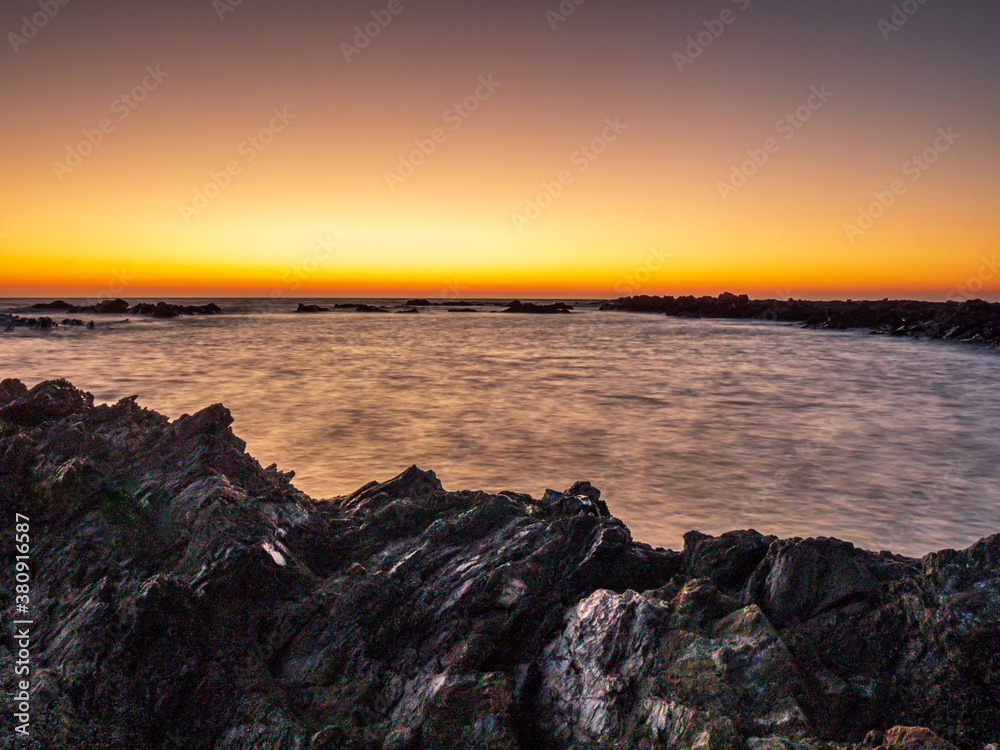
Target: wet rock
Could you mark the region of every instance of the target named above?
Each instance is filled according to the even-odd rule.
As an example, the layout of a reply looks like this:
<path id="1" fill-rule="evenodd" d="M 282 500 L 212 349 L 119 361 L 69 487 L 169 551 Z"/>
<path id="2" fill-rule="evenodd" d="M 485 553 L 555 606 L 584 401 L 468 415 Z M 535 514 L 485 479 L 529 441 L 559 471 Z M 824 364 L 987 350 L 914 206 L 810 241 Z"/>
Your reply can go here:
<path id="1" fill-rule="evenodd" d="M 433 305 L 429 300 L 421 298 L 407 300 L 404 304 L 405 307 L 425 307 Z"/>
<path id="2" fill-rule="evenodd" d="M 295 313 L 313 313 L 328 312 L 330 308 L 325 308 L 315 304 L 310 304 L 298 303 Z"/>

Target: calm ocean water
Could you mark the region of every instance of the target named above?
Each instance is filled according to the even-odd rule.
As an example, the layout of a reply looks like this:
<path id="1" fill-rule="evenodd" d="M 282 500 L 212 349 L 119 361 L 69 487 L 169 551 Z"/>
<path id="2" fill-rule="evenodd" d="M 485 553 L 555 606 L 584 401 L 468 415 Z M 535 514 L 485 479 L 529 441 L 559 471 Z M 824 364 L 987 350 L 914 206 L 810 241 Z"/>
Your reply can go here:
<path id="1" fill-rule="evenodd" d="M 678 549 L 687 530 L 715 533 L 749 527 L 783 536 L 837 536 L 867 548 L 917 555 L 945 547 L 964 547 L 1000 529 L 1000 354 L 971 347 L 759 323 L 672 319 L 583 308 L 572 316 L 503 315 L 450 313 L 438 308 L 415 315 L 354 313 L 292 314 L 296 301 L 218 300 L 229 315 L 162 321 L 98 317 L 95 331 L 65 328 L 49 333 L 0 333 L 0 377 L 18 377 L 28 384 L 63 376 L 107 403 L 138 393 L 140 403 L 175 418 L 221 400 L 233 411 L 236 431 L 261 463 L 296 470 L 295 484 L 316 498 L 344 494 L 373 479 L 386 480 L 411 464 L 436 471 L 448 489 L 517 490 L 539 496 L 546 487 L 563 490 L 577 480 L 591 480 L 638 540 Z M 0 299 L 0 309 L 23 303 Z"/>

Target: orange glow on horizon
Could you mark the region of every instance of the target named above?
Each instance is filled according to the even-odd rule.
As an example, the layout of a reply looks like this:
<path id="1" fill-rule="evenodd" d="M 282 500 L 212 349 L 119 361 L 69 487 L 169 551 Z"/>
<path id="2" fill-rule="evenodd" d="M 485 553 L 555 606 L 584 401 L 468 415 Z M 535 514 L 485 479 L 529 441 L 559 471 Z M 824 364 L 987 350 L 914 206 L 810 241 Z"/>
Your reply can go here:
<path id="1" fill-rule="evenodd" d="M 42 297 L 269 296 L 616 297 L 628 294 L 748 294 L 759 297 L 1000 297 L 996 203 L 1000 150 L 995 134 L 995 91 L 986 65 L 963 69 L 920 62 L 926 38 L 915 23 L 887 45 L 872 24 L 860 24 L 850 57 L 835 37 L 821 38 L 796 63 L 768 42 L 787 21 L 810 29 L 814 10 L 783 8 L 771 28 L 763 20 L 775 11 L 757 7 L 718 45 L 682 74 L 671 63 L 672 30 L 701 28 L 697 7 L 638 8 L 630 22 L 619 8 L 587 8 L 554 34 L 538 8 L 415 8 L 354 60 L 342 60 L 336 42 L 369 11 L 358 3 L 335 7 L 241 8 L 223 23 L 204 9 L 150 10 L 158 24 L 130 10 L 74 7 L 16 56 L 0 75 L 11 98 L 0 200 L 0 295 Z M 121 108 L 121 95 L 137 86 L 151 86 L 134 108 Z M 809 114 L 792 128 L 785 119 L 790 111 Z M 932 149 L 933 163 L 914 168 Z M 620 22 L 623 34 L 604 34 Z"/>

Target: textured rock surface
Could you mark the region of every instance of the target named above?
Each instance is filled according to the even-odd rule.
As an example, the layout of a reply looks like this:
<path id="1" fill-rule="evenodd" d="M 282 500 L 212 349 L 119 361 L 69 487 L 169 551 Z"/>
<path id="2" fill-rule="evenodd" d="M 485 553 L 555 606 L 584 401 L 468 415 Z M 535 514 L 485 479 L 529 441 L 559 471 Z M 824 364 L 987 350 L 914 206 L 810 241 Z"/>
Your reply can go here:
<path id="1" fill-rule="evenodd" d="M 105 407 L 63 380 L 27 388 L 16 380 L 0 381 L 0 504 L 7 519 L 16 511 L 32 517 L 32 739 L 0 738 L 0 747 L 311 750 L 339 748 L 715 748 L 740 750 L 902 748 L 984 750 L 1000 736 L 1000 536 L 917 560 L 862 551 L 835 539 L 781 540 L 745 530 L 715 538 L 691 532 L 681 553 L 639 545 L 588 482 L 536 499 L 519 493 L 446 492 L 433 473 L 412 467 L 390 481 L 368 484 L 350 495 L 316 502 L 294 488 L 291 475 L 257 464 L 231 430 L 232 416 L 219 404 L 172 422 L 129 399 Z M 4 630 L 2 711 L 12 714 L 13 636 Z M 12 581 L 4 577 L 0 602 L 9 621 L 14 618 Z"/>

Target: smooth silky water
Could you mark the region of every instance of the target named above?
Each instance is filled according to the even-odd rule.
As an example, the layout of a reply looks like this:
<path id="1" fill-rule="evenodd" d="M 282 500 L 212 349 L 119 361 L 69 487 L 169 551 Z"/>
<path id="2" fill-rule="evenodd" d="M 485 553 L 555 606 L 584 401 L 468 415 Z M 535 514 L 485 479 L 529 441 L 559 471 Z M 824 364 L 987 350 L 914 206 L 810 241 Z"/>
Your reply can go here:
<path id="1" fill-rule="evenodd" d="M 435 471 L 448 489 L 514 490 L 539 496 L 546 487 L 563 490 L 577 480 L 591 480 L 638 540 L 678 549 L 688 529 L 712 533 L 747 527 L 782 536 L 835 536 L 867 548 L 916 555 L 943 548 L 961 548 L 1000 530 L 1000 354 L 970 346 L 751 322 L 688 320 L 581 308 L 577 314 L 547 316 L 494 314 L 488 305 L 478 314 L 454 314 L 438 308 L 415 315 L 342 312 L 292 314 L 296 301 L 219 300 L 230 315 L 164 320 L 95 316 L 96 330 L 62 327 L 55 331 L 0 333 L 0 377 L 18 377 L 28 385 L 62 376 L 106 403 L 137 393 L 140 403 L 174 418 L 221 401 L 234 413 L 234 429 L 259 461 L 296 471 L 295 485 L 318 499 L 347 493 L 373 479 L 386 480 L 412 464 Z M 0 310 L 18 303 L 0 299 Z"/>

